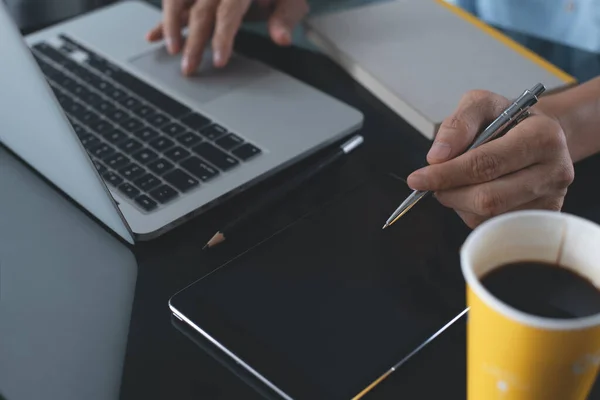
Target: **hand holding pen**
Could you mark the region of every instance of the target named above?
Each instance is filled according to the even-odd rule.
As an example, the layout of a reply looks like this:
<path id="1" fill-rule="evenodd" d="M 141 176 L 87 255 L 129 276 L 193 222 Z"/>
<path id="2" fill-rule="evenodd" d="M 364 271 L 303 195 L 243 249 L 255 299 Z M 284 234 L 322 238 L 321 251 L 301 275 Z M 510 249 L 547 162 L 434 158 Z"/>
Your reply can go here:
<path id="1" fill-rule="evenodd" d="M 560 210 L 568 187 L 573 179 L 573 167 L 564 133 L 557 119 L 548 112 L 543 100 L 530 111 L 531 115 L 498 136 L 480 145 L 475 140 L 485 136 L 482 132 L 493 121 L 514 104 L 506 98 L 490 92 L 473 91 L 466 94 L 460 102 L 455 113 L 444 121 L 427 156 L 428 166 L 413 172 L 408 178 L 408 184 L 414 191 L 435 193 L 437 200 L 443 205 L 454 209 L 468 226 L 473 228 L 493 216 L 514 210 L 525 209 L 539 209 Z M 529 93 L 544 91 L 536 85 Z"/>

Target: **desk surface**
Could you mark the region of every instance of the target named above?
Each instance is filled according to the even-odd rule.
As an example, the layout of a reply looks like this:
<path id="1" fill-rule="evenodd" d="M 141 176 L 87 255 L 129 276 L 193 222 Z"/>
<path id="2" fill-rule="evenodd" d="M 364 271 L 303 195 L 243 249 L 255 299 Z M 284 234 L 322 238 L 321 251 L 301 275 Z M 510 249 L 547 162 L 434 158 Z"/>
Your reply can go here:
<path id="1" fill-rule="evenodd" d="M 296 48 L 276 48 L 268 40 L 249 34 L 240 34 L 237 43 L 238 51 L 258 58 L 362 110 L 366 116 L 362 134 L 366 137 L 365 145 L 345 161 L 307 185 L 300 195 L 276 208 L 251 237 L 245 237 L 208 252 L 201 251 L 202 243 L 227 221 L 228 213 L 256 197 L 261 188 L 253 189 L 154 241 L 140 244 L 134 248 L 139 268 L 122 380 L 121 399 L 260 399 L 259 394 L 173 326 L 167 302 L 171 295 L 301 215 L 306 211 L 352 185 L 355 180 L 379 172 L 393 172 L 404 177 L 423 163 L 428 147 L 426 140 L 323 56 Z M 371 393 L 368 399 L 382 399 L 405 395 L 409 398 L 465 398 L 465 323 L 460 321 L 410 361 Z M 567 197 L 564 210 L 600 222 L 600 192 L 594 172 L 600 171 L 600 157 L 593 157 L 576 166 L 576 178 Z M 515 38 L 583 81 L 600 73 L 600 57 L 534 38 L 514 34 Z M 464 302 L 463 286 L 458 267 L 458 251 L 439 268 L 448 268 L 448 285 L 456 294 L 455 302 Z M 449 218 L 455 218 L 454 239 L 462 240 L 469 232 L 448 209 Z M 263 184 L 272 185 L 288 176 L 292 171 L 284 171 Z"/>

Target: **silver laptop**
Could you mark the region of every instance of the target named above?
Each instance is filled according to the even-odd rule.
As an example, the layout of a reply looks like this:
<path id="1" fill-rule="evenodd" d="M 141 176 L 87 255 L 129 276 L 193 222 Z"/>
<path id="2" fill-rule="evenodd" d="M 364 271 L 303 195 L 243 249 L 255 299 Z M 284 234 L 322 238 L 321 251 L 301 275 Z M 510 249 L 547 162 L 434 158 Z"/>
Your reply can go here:
<path id="1" fill-rule="evenodd" d="M 293 78 L 254 60 L 235 55 L 227 68 L 215 71 L 208 61 L 200 67 L 195 77 L 185 79 L 180 72 L 180 58 L 167 55 L 163 45 L 146 43 L 144 34 L 162 18 L 160 10 L 143 2 L 125 1 L 45 29 L 23 39 L 0 1 L 0 54 L 2 58 L 0 78 L 0 141 L 128 242 L 153 238 L 189 218 L 202 212 L 261 179 L 358 129 L 362 124 L 362 114 L 349 106 Z"/>
<path id="2" fill-rule="evenodd" d="M 108 232 L 41 179 L 25 165 L 0 146 L 0 254 L 0 396 L 10 400 L 58 399 L 63 400 L 113 400 L 119 398 L 137 276 L 137 262 L 129 247 Z"/>

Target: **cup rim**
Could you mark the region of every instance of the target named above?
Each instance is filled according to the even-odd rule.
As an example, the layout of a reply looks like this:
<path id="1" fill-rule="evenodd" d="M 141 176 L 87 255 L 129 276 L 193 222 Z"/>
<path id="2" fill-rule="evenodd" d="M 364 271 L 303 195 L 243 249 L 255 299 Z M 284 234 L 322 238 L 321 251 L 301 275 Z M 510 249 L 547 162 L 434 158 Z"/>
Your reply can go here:
<path id="1" fill-rule="evenodd" d="M 600 313 L 580 318 L 568 319 L 556 319 L 528 314 L 507 304 L 493 296 L 482 284 L 471 267 L 471 263 L 467 262 L 469 249 L 473 246 L 475 241 L 483 232 L 488 231 L 508 221 L 527 216 L 550 218 L 556 220 L 574 220 L 600 230 L 599 225 L 587 219 L 571 214 L 553 211 L 539 210 L 524 210 L 511 212 L 486 221 L 473 230 L 461 247 L 460 254 L 461 268 L 465 281 L 471 289 L 483 302 L 496 311 L 514 321 L 536 328 L 550 330 L 575 330 L 584 329 L 600 325 Z"/>

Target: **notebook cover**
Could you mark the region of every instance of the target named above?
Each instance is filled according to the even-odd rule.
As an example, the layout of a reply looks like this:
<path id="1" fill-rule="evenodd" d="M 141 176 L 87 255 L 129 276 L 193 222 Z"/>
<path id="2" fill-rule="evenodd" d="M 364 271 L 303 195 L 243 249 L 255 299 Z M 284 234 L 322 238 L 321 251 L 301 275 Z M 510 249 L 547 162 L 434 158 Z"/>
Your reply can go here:
<path id="1" fill-rule="evenodd" d="M 433 139 L 441 122 L 454 111 L 463 94 L 472 89 L 490 90 L 511 99 L 516 97 L 539 82 L 545 85 L 548 93 L 576 84 L 574 78 L 467 12 L 442 0 L 391 0 L 320 15 L 308 19 L 305 26 L 308 39 L 344 68 L 360 83 L 429 139 Z"/>

